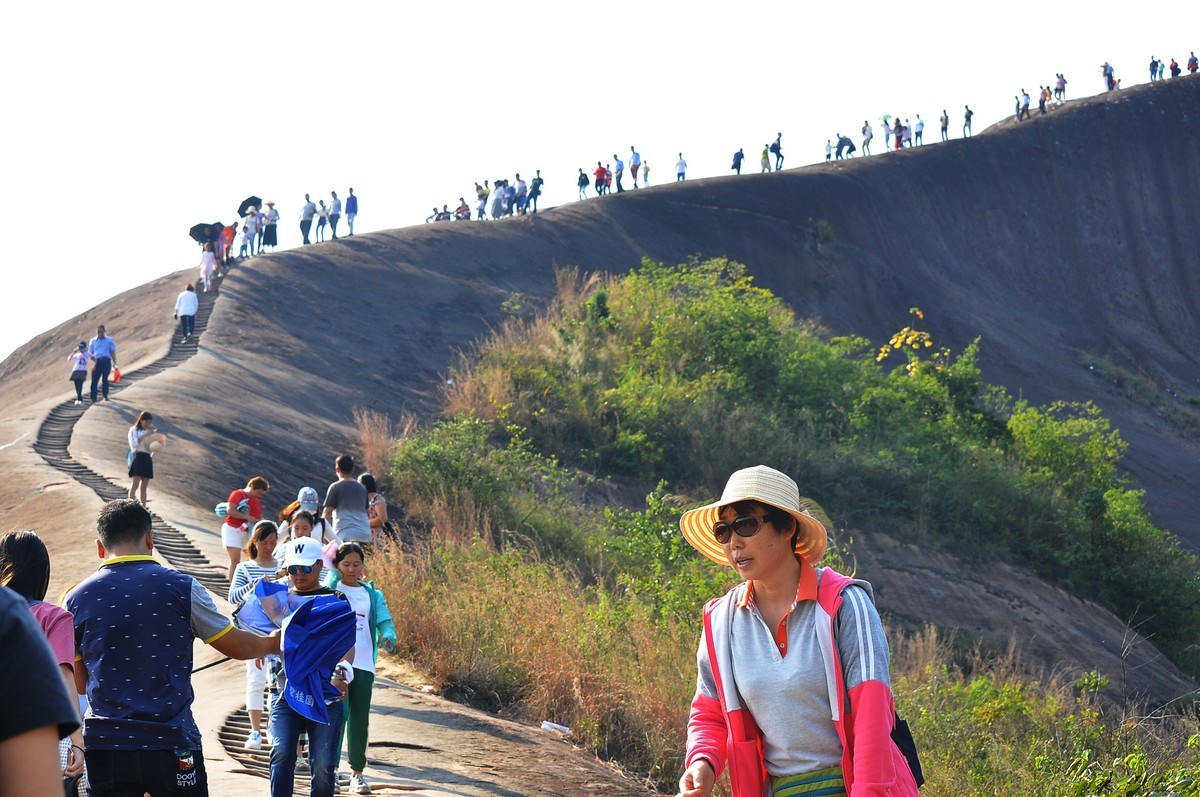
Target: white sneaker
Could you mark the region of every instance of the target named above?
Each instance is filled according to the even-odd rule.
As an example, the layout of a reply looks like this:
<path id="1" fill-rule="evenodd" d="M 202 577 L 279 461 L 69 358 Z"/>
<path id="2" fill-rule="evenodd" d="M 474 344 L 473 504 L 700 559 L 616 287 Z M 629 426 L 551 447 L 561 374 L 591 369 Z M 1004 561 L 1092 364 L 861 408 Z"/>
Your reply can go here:
<path id="1" fill-rule="evenodd" d="M 350 780 L 350 792 L 354 794 L 364 795 L 368 795 L 372 793 L 371 787 L 361 774 L 352 774 Z"/>
<path id="2" fill-rule="evenodd" d="M 244 743 L 243 748 L 250 750 L 260 750 L 262 747 L 262 734 L 258 731 L 251 731 Z"/>

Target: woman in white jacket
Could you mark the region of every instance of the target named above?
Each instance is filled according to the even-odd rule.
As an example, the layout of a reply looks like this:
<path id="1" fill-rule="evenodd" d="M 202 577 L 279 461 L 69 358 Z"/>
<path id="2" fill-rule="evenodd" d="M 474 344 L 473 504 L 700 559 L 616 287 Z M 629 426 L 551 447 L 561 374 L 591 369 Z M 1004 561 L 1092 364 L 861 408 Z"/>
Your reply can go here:
<path id="1" fill-rule="evenodd" d="M 174 317 L 181 322 L 181 331 L 182 341 L 187 342 L 194 334 L 195 324 L 195 317 L 198 311 L 199 300 L 192 283 L 187 283 L 185 289 L 177 297 L 174 310 Z"/>

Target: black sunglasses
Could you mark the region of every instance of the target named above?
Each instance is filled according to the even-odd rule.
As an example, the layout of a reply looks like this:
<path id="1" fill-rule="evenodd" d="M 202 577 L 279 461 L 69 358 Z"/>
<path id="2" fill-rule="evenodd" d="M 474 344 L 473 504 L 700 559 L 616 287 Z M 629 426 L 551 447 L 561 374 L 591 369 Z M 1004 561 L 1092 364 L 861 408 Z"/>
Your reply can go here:
<path id="1" fill-rule="evenodd" d="M 744 538 L 752 537 L 760 531 L 763 525 L 772 522 L 766 518 L 753 515 L 746 515 L 735 519 L 731 524 L 720 520 L 714 524 L 713 533 L 716 540 L 723 545 L 729 542 L 733 533 Z"/>
<path id="2" fill-rule="evenodd" d="M 292 565 L 287 568 L 288 575 L 295 575 L 299 573 L 307 574 L 311 574 L 315 565 Z"/>

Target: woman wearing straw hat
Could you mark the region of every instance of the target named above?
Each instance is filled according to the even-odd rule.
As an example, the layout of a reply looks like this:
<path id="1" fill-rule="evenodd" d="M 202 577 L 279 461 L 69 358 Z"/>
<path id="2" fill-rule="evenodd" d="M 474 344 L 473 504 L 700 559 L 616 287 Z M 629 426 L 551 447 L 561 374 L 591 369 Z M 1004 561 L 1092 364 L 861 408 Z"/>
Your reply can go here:
<path id="1" fill-rule="evenodd" d="M 716 779 L 728 765 L 733 797 L 789 796 L 812 792 L 827 795 L 917 795 L 917 783 L 905 758 L 891 738 L 896 717 L 890 687 L 887 644 L 868 584 L 816 565 L 827 549 L 827 528 L 811 514 L 816 505 L 801 498 L 795 481 L 777 470 L 758 465 L 732 474 L 719 501 L 686 512 L 679 521 L 684 537 L 706 557 L 733 568 L 746 580 L 704 607 L 704 630 L 698 649 L 698 680 L 690 715 L 684 773 L 680 780 L 680 797 L 709 797 Z"/>

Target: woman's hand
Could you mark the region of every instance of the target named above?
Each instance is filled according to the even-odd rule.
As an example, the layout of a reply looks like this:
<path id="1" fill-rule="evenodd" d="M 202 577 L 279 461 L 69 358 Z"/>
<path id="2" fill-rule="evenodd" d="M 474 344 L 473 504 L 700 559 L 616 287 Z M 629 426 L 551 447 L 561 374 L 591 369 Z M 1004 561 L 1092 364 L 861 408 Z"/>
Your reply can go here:
<path id="1" fill-rule="evenodd" d="M 715 783 L 715 773 L 707 760 L 701 759 L 691 765 L 685 772 L 679 782 L 680 791 L 677 797 L 710 797 Z"/>

